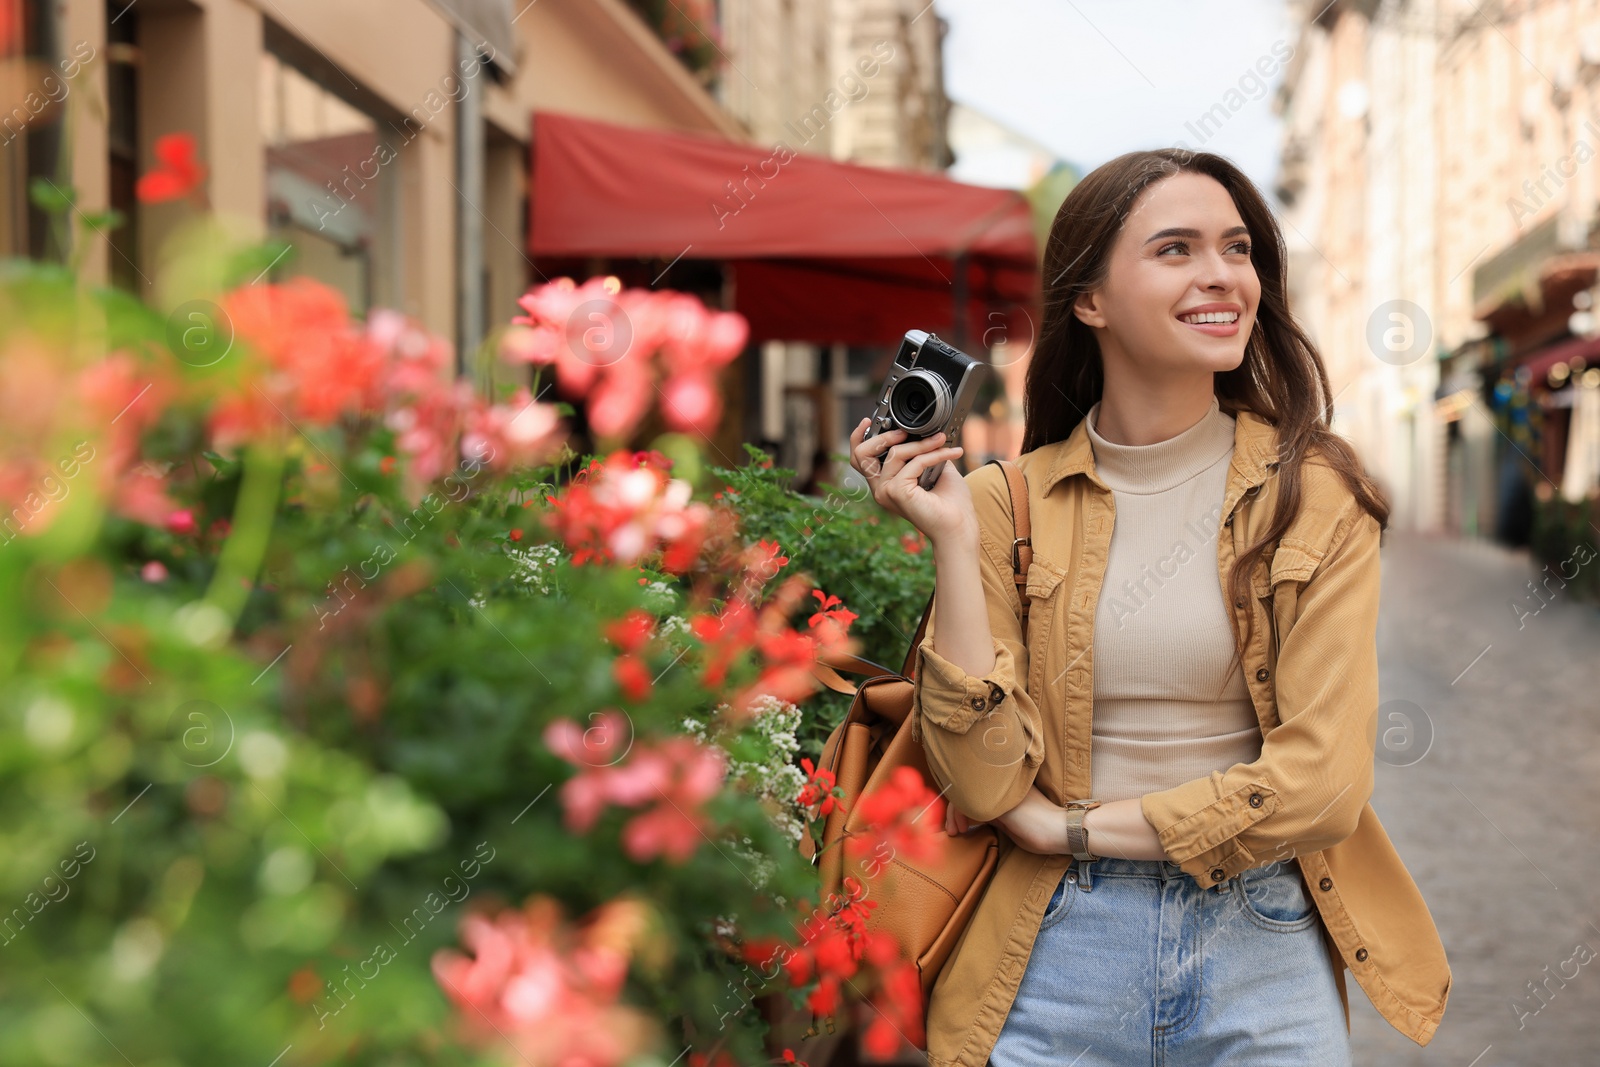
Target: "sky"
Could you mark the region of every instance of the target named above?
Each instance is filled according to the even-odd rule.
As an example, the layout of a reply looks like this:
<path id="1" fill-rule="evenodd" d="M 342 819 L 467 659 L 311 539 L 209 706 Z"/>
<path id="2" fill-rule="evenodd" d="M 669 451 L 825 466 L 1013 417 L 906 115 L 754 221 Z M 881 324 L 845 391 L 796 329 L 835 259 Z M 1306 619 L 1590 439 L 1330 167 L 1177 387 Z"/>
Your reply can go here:
<path id="1" fill-rule="evenodd" d="M 946 89 L 952 100 L 969 105 L 1050 148 L 1084 173 L 1126 151 L 1182 144 L 1228 156 L 1250 176 L 1270 199 L 1280 146 L 1279 123 L 1272 110 L 1272 94 L 1297 43 L 1290 35 L 1285 0 L 935 0 L 934 10 L 950 24 L 944 51 Z M 1222 121 L 1208 130 L 1198 127 L 1199 118 L 1220 104 Z"/>

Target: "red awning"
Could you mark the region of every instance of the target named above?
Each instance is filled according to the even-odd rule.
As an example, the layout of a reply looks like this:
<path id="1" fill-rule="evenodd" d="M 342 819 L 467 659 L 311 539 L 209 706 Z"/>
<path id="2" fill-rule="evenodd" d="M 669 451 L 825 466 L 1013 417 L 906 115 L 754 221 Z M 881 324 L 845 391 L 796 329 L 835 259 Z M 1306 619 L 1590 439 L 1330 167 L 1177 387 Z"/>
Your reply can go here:
<path id="1" fill-rule="evenodd" d="M 1529 384 L 1535 391 L 1548 389 L 1547 374 L 1557 363 L 1568 362 L 1581 357 L 1587 365 L 1594 365 L 1600 358 L 1600 339 L 1568 338 L 1535 351 L 1517 362 L 1512 370 L 1519 370 L 1526 366 L 1530 372 Z"/>
<path id="2" fill-rule="evenodd" d="M 770 149 L 705 135 L 645 130 L 538 110 L 534 116 L 529 250 L 532 255 L 683 258 L 726 260 L 733 268 L 735 308 L 749 318 L 753 338 L 890 345 L 912 327 L 953 335 L 958 263 L 965 265 L 967 334 L 974 346 L 998 325 L 1015 326 L 1038 305 L 1038 268 L 1031 209 L 1020 192 L 959 184 L 941 175 L 855 165 L 797 152 L 785 141 Z M 670 271 L 660 284 L 671 287 Z"/>

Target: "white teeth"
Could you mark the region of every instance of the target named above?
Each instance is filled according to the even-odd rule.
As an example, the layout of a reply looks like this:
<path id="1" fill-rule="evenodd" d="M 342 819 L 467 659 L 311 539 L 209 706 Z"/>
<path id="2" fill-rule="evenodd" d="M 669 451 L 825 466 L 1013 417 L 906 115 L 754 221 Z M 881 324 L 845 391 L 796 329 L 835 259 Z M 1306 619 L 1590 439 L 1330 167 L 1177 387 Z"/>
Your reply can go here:
<path id="1" fill-rule="evenodd" d="M 1209 323 L 1230 323 L 1236 321 L 1238 317 L 1237 312 L 1212 312 L 1183 316 L 1181 320 L 1192 324 Z"/>

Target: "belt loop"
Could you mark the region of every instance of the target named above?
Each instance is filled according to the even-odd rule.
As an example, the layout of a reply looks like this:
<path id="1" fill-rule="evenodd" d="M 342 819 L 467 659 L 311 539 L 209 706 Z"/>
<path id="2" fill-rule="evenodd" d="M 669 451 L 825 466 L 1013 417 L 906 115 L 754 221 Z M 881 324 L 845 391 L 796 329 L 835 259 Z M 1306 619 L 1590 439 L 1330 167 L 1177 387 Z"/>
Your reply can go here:
<path id="1" fill-rule="evenodd" d="M 1078 865 L 1078 878 L 1079 888 L 1086 892 L 1092 890 L 1092 877 L 1091 872 L 1095 860 L 1074 860 Z"/>

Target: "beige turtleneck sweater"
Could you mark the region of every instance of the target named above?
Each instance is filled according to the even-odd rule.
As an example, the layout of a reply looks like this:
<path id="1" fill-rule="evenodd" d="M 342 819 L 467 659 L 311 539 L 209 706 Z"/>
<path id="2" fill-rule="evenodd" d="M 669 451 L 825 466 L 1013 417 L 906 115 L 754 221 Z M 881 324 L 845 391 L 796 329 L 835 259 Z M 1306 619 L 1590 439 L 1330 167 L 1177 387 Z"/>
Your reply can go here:
<path id="1" fill-rule="evenodd" d="M 1125 799 L 1168 788 L 1259 757 L 1262 734 L 1239 666 L 1232 664 L 1233 642 L 1217 564 L 1216 540 L 1234 440 L 1235 418 L 1221 411 L 1214 395 L 1209 411 L 1193 426 L 1169 439 L 1145 446 L 1109 442 L 1095 431 L 1099 402 L 1088 411 L 1087 424 L 1096 473 L 1114 492 L 1115 518 L 1107 566 L 1097 605 L 1093 643 L 1092 797 L 1102 801 Z"/>

